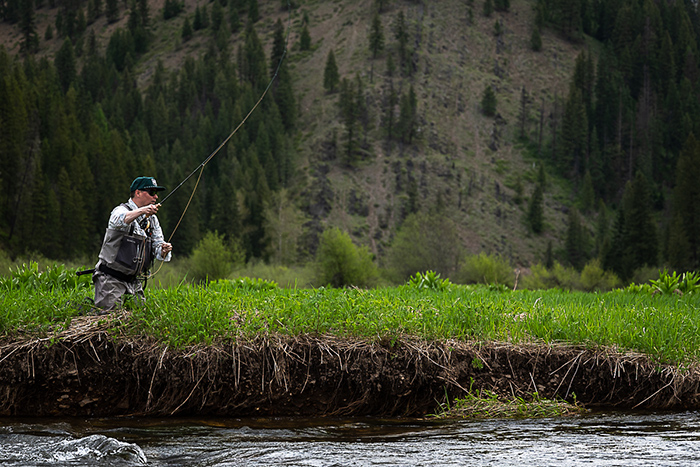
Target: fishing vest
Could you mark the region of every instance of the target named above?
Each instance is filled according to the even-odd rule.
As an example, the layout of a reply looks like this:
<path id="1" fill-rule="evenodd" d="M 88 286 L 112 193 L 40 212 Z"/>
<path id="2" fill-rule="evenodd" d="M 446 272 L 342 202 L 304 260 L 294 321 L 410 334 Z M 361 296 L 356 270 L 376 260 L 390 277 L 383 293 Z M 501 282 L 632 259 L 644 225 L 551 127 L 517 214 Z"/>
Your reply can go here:
<path id="1" fill-rule="evenodd" d="M 146 233 L 145 236 L 134 233 L 136 220 L 133 221 L 128 232 L 107 228 L 102 247 L 99 256 L 108 273 L 110 269 L 118 273 L 113 275 L 122 280 L 130 280 L 149 269 L 154 258 L 154 250 L 151 237 L 153 232 L 152 224 L 148 218 L 142 220 L 139 224 Z M 133 209 L 126 203 L 121 204 L 131 211 Z"/>

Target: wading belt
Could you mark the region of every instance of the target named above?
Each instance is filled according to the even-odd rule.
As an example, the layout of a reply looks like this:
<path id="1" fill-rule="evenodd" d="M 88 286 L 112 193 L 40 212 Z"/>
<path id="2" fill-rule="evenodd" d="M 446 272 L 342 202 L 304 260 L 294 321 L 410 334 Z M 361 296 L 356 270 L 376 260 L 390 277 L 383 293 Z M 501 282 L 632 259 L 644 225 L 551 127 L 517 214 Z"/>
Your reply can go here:
<path id="1" fill-rule="evenodd" d="M 102 272 L 124 282 L 132 282 L 136 280 L 137 275 L 128 275 L 121 272 L 115 270 L 109 267 L 104 264 L 100 263 L 97 269 Z"/>

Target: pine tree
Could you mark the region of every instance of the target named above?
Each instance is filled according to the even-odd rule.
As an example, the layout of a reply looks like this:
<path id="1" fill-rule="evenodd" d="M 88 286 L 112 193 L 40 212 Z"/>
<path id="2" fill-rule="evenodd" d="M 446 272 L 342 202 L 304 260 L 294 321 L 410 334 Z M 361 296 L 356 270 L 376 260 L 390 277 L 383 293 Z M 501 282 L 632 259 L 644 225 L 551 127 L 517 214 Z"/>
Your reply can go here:
<path id="1" fill-rule="evenodd" d="M 680 226 L 680 232 L 673 232 L 674 236 L 669 239 L 669 250 L 673 249 L 674 253 L 672 260 L 676 265 L 685 264 L 694 270 L 700 268 L 700 186 L 698 186 L 698 178 L 700 174 L 700 144 L 692 133 L 686 141 L 677 163 L 676 172 L 676 184 L 673 201 L 673 221 L 676 226 Z M 683 254 L 686 259 L 681 261 Z M 686 247 L 686 251 L 681 251 Z"/>
<path id="2" fill-rule="evenodd" d="M 494 0 L 494 5 L 493 5 L 495 10 L 503 12 L 504 11 L 508 11 L 510 7 L 510 0 Z"/>
<path id="3" fill-rule="evenodd" d="M 384 47 L 384 37 L 381 19 L 378 12 L 376 12 L 373 18 L 369 35 L 369 47 L 372 54 L 372 59 L 376 59 L 377 55 L 383 51 Z M 372 82 L 374 62 L 372 60 L 372 66 L 370 76 L 370 82 Z"/>
<path id="4" fill-rule="evenodd" d="M 237 33 L 240 29 L 241 26 L 239 13 L 237 8 L 233 4 L 229 9 L 229 21 L 232 33 Z"/>
<path id="5" fill-rule="evenodd" d="M 222 26 L 224 17 L 223 8 L 219 0 L 215 0 L 212 7 L 211 18 L 211 28 L 214 33 L 218 32 Z"/>
<path id="6" fill-rule="evenodd" d="M 191 39 L 193 35 L 193 30 L 189 20 L 189 17 L 185 17 L 183 24 L 181 35 L 182 38 L 185 42 Z"/>
<path id="7" fill-rule="evenodd" d="M 493 14 L 494 8 L 493 0 L 484 0 L 482 11 L 484 16 L 489 17 Z"/>
<path id="8" fill-rule="evenodd" d="M 558 160 L 558 166 L 562 173 L 576 177 L 580 177 L 587 148 L 587 136 L 588 122 L 581 92 L 577 87 L 572 84 L 562 120 L 561 139 L 561 156 Z"/>
<path id="9" fill-rule="evenodd" d="M 413 86 L 411 85 L 407 94 L 402 94 L 399 101 L 399 115 L 396 130 L 400 141 L 405 144 L 411 144 L 416 131 L 417 109 L 417 98 Z"/>
<path id="10" fill-rule="evenodd" d="M 70 39 L 66 39 L 57 53 L 55 57 L 54 63 L 63 91 L 67 91 L 70 85 L 76 80 L 77 70 L 76 60 L 73 47 Z"/>
<path id="11" fill-rule="evenodd" d="M 527 222 L 531 230 L 536 234 L 540 234 L 543 230 L 544 225 L 543 218 L 543 189 L 542 185 L 538 183 L 530 199 L 527 216 Z"/>
<path id="12" fill-rule="evenodd" d="M 248 5 L 248 19 L 249 23 L 256 23 L 260 18 L 259 11 L 258 0 L 249 0 Z"/>
<path id="13" fill-rule="evenodd" d="M 497 99 L 492 87 L 489 84 L 485 89 L 483 93 L 481 103 L 482 113 L 488 117 L 492 117 L 496 115 Z"/>
<path id="14" fill-rule="evenodd" d="M 357 101 L 357 91 L 353 83 L 346 78 L 344 78 L 340 86 L 339 100 L 338 102 L 341 119 L 345 125 L 346 135 L 345 162 L 349 165 L 353 165 L 355 161 L 357 142 L 358 125 L 359 121 L 358 116 Z"/>
<path id="15" fill-rule="evenodd" d="M 273 76 L 285 52 L 285 45 L 284 28 L 280 19 L 279 18 L 275 24 L 273 35 L 273 43 L 270 56 L 270 64 L 271 74 Z"/>
<path id="16" fill-rule="evenodd" d="M 590 171 L 586 171 L 583 179 L 583 183 L 581 188 L 579 197 L 581 209 L 585 212 L 589 212 L 593 207 L 595 203 L 595 194 L 591 175 Z"/>
<path id="17" fill-rule="evenodd" d="M 111 24 L 119 20 L 119 11 L 118 0 L 106 0 L 106 8 L 105 13 L 109 24 Z M 57 30 L 61 31 L 60 29 L 57 25 Z"/>
<path id="18" fill-rule="evenodd" d="M 295 126 L 297 110 L 296 101 L 293 90 L 292 79 L 288 70 L 288 66 L 283 62 L 280 70 L 277 84 L 274 93 L 276 103 L 285 129 L 290 130 Z"/>
<path id="19" fill-rule="evenodd" d="M 20 42 L 20 52 L 26 55 L 30 55 L 36 53 L 39 47 L 39 41 L 36 29 L 36 20 L 34 8 L 34 2 L 31 0 L 21 0 L 21 13 L 20 28 L 22 32 L 22 39 Z"/>
<path id="20" fill-rule="evenodd" d="M 524 86 L 521 90 L 520 109 L 518 117 L 520 130 L 520 138 L 524 140 L 527 139 L 527 126 L 529 119 L 530 96 Z"/>
<path id="21" fill-rule="evenodd" d="M 248 23 L 245 34 L 245 42 L 243 48 L 243 66 L 239 73 L 243 80 L 249 82 L 253 88 L 258 93 L 266 84 L 268 80 L 267 64 L 264 50 L 258 36 L 255 28 L 252 23 Z"/>
<path id="22" fill-rule="evenodd" d="M 308 25 L 304 24 L 301 32 L 300 39 L 299 43 L 301 51 L 307 51 L 311 49 L 311 37 L 308 29 Z"/>
<path id="23" fill-rule="evenodd" d="M 400 10 L 396 18 L 393 28 L 394 36 L 398 43 L 398 56 L 399 54 L 401 68 L 404 70 L 408 67 L 408 53 L 407 46 L 409 37 L 408 32 L 408 28 L 403 10 Z"/>
<path id="24" fill-rule="evenodd" d="M 324 71 L 324 76 L 323 80 L 324 88 L 327 92 L 332 93 L 334 92 L 340 81 L 340 77 L 336 63 L 335 56 L 333 50 L 331 49 L 328 54 Z"/>
<path id="25" fill-rule="evenodd" d="M 581 270 L 587 260 L 587 253 L 586 238 L 578 210 L 572 208 L 569 212 L 567 224 L 567 231 L 565 245 L 568 260 L 575 269 Z"/>
<path id="26" fill-rule="evenodd" d="M 625 260 L 623 264 L 629 273 L 641 267 L 647 266 L 652 267 L 658 265 L 659 250 L 657 228 L 651 210 L 651 201 L 648 183 L 642 172 L 638 172 L 634 180 L 627 184 L 623 198 L 622 208 L 625 212 L 625 226 L 624 249 Z"/>
<path id="27" fill-rule="evenodd" d="M 192 26 L 195 31 L 196 31 L 200 30 L 204 28 L 204 24 L 202 8 L 201 10 L 198 4 L 195 9 L 194 18 Z"/>
<path id="28" fill-rule="evenodd" d="M 530 46 L 533 51 L 538 52 L 542 50 L 542 40 L 540 31 L 540 27 L 533 27 L 530 39 Z"/>

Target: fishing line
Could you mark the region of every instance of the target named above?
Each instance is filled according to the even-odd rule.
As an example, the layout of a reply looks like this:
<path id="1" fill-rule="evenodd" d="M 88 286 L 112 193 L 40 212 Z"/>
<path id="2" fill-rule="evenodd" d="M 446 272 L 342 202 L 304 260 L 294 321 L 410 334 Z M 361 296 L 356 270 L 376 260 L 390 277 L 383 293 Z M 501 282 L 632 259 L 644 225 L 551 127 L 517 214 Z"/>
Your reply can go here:
<path id="1" fill-rule="evenodd" d="M 256 103 L 238 125 L 208 157 L 196 168 L 174 189 L 158 204 L 162 204 L 185 183 L 199 170 L 204 168 L 209 161 L 221 150 L 242 126 L 256 109 L 262 101 L 278 75 L 280 69 L 287 52 L 287 48 L 291 25 L 291 8 L 289 0 L 287 0 L 287 5 L 289 12 L 287 29 L 284 46 L 284 49 L 277 66 L 274 74 L 268 83 L 265 89 Z"/>
<path id="2" fill-rule="evenodd" d="M 292 10 L 289 0 L 287 0 L 287 7 L 289 11 L 287 29 L 284 44 L 284 49 L 274 73 L 258 100 L 248 113 L 234 129 L 210 155 L 196 168 L 159 203 L 161 205 L 198 171 L 200 172 L 189 199 L 176 225 L 167 241 L 169 244 L 189 207 L 201 179 L 204 168 L 207 164 L 229 141 L 243 125 L 263 100 L 277 77 L 287 53 L 288 41 L 291 29 L 291 16 Z M 146 278 L 147 279 L 158 273 L 163 264 L 162 260 L 157 270 Z"/>

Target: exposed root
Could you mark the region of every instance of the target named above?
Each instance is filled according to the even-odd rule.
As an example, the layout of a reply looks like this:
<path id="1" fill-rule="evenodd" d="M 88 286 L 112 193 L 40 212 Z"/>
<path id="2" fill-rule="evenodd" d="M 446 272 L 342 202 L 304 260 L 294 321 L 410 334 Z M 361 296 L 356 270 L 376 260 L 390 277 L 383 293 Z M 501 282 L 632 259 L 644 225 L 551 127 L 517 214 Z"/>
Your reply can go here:
<path id="1" fill-rule="evenodd" d="M 344 339 L 333 336 L 267 336 L 245 341 L 173 349 L 152 340 L 130 338 L 120 334 L 113 321 L 98 317 L 82 317 L 51 337 L 0 342 L 0 415 L 48 415 L 103 416 L 128 415 L 224 415 L 228 416 L 297 415 L 313 416 L 332 415 L 418 416 L 439 411 L 440 404 L 463 398 L 470 390 L 489 391 L 503 400 L 527 400 L 538 397 L 554 400 L 577 401 L 586 406 L 658 409 L 700 409 L 700 373 L 696 367 L 682 371 L 678 367 L 657 364 L 644 355 L 607 348 L 594 349 L 560 345 L 492 343 L 482 344 L 450 340 L 430 342 L 407 338 L 394 343 Z M 117 315 L 117 325 L 129 316 Z"/>

